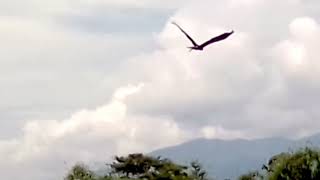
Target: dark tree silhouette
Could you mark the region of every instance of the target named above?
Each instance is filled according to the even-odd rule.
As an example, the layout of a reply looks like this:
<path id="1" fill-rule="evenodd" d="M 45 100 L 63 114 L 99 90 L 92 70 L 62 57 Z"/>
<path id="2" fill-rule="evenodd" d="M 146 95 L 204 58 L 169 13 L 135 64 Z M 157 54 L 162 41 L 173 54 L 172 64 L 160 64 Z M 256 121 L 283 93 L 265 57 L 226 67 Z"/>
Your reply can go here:
<path id="1" fill-rule="evenodd" d="M 110 165 L 112 170 L 112 174 L 116 175 L 120 175 L 120 177 L 132 178 L 153 179 L 171 179 L 170 177 L 178 176 L 181 177 L 185 177 L 185 179 L 188 179 L 188 174 L 186 173 L 187 167 L 179 165 L 173 163 L 167 159 L 163 159 L 160 157 L 155 158 L 141 154 L 130 154 L 124 157 L 120 157 L 116 156 L 114 162 Z"/>

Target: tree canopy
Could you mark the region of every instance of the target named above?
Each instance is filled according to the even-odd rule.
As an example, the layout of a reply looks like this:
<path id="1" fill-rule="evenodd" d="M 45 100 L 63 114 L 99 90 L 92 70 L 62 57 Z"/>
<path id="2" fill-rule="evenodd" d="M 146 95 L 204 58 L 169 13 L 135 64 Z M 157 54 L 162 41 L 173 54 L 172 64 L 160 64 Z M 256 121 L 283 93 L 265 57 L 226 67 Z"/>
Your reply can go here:
<path id="1" fill-rule="evenodd" d="M 320 154 L 319 150 L 308 148 L 303 149 L 292 153 L 282 153 L 271 158 L 268 164 L 265 168 L 267 171 L 267 178 L 271 180 L 284 180 L 291 179 L 300 180 L 304 179 L 313 180 L 320 180 Z"/>
<path id="2" fill-rule="evenodd" d="M 130 154 L 126 156 L 115 156 L 114 161 L 108 165 L 111 170 L 101 177 L 84 165 L 79 164 L 74 166 L 65 177 L 66 180 L 115 180 L 119 179 L 126 180 L 205 180 L 209 179 L 206 172 L 198 162 L 193 162 L 186 166 L 175 163 L 168 159 L 160 157 L 155 157 L 139 154 Z M 320 150 L 306 147 L 295 152 L 286 152 L 275 155 L 271 157 L 267 164 L 263 165 L 260 170 L 252 171 L 242 175 L 237 179 L 242 180 L 286 180 L 290 179 L 299 180 L 320 180 Z"/>
<path id="3" fill-rule="evenodd" d="M 159 157 L 153 158 L 155 157 L 148 156 L 141 154 L 130 154 L 127 156 L 116 156 L 111 164 L 109 164 L 111 170 L 107 175 L 103 176 L 99 176 L 95 174 L 89 169 L 82 165 L 77 165 L 73 167 L 65 179 L 68 180 L 99 180 L 122 179 L 130 179 L 163 180 L 205 180 L 207 175 L 206 171 L 203 170 L 200 164 L 196 162 L 192 162 L 189 166 L 185 166 L 174 163 L 168 159 L 163 158 Z"/>

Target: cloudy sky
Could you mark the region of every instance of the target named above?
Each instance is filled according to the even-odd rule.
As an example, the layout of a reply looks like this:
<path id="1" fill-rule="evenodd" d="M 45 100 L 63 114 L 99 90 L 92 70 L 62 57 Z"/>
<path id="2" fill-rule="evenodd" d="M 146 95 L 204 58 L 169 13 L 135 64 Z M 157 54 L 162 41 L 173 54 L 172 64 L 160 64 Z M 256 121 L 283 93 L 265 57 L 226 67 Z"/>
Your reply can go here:
<path id="1" fill-rule="evenodd" d="M 317 133 L 320 126 L 320 56 L 319 52 L 320 32 L 320 0 L 143 0 L 0 0 L 0 121 L 0 168 L 3 179 L 51 180 L 62 179 L 66 169 L 76 162 L 102 162 L 117 154 L 133 152 L 148 152 L 158 148 L 177 144 L 198 137 L 226 139 L 243 138 L 248 139 L 277 136 L 296 138 Z M 232 29 L 236 32 L 227 40 L 209 47 L 202 52 L 188 52 L 189 42 L 177 28 L 170 24 L 171 20 L 177 22 L 189 32 L 197 41 L 202 42 L 215 35 Z"/>

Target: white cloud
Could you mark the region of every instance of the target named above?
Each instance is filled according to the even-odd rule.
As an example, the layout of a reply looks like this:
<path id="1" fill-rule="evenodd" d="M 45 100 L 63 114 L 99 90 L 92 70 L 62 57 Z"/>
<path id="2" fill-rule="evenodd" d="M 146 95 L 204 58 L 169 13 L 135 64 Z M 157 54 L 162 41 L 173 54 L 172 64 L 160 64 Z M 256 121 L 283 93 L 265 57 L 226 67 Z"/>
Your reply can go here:
<path id="1" fill-rule="evenodd" d="M 311 99 L 317 97 L 316 92 L 320 89 L 319 82 L 316 77 L 319 75 L 317 45 L 319 41 L 319 27 L 315 17 L 311 16 L 305 8 L 303 1 L 289 1 L 217 1 L 215 6 L 209 6 L 212 2 L 207 1 L 200 3 L 194 1 L 180 9 L 169 19 L 175 21 L 179 24 L 198 41 L 202 42 L 214 35 L 234 28 L 235 34 L 225 41 L 210 46 L 203 52 L 195 52 L 189 53 L 185 47 L 191 44 L 180 31 L 169 22 L 160 35 L 159 42 L 163 49 L 158 52 L 152 53 L 131 62 L 130 67 L 142 67 L 143 71 L 139 77 L 145 77 L 149 82 L 142 91 L 143 96 L 136 94 L 129 98 L 129 109 L 134 112 L 142 112 L 152 115 L 172 115 L 180 123 L 186 126 L 202 128 L 208 126 L 220 127 L 229 131 L 241 132 L 244 137 L 287 136 L 295 137 L 318 132 L 311 125 L 315 118 L 320 116 L 319 112 L 315 113 L 311 105 L 319 107 L 318 103 Z"/>
<path id="2" fill-rule="evenodd" d="M 302 1 L 292 0 L 277 1 L 273 0 L 236 0 L 218 1 L 204 0 L 200 2 L 195 0 L 182 5 L 180 1 L 80 1 L 59 1 L 51 5 L 41 1 L 32 3 L 29 9 L 40 7 L 48 19 L 38 19 L 39 14 L 32 14 L 32 17 L 21 15 L 20 10 L 14 11 L 21 16 L 0 17 L 0 34 L 1 44 L 0 63 L 2 92 L 0 96 L 2 108 L 21 106 L 26 107 L 35 105 L 41 107 L 49 104 L 48 111 L 61 106 L 60 110 L 76 105 L 74 112 L 69 118 L 62 119 L 50 118 L 39 118 L 35 120 L 27 119 L 20 136 L 0 141 L 1 167 L 6 173 L 2 175 L 7 179 L 21 179 L 21 173 L 28 179 L 55 179 L 66 171 L 65 160 L 68 167 L 77 161 L 93 162 L 106 160 L 112 155 L 138 151 L 146 152 L 153 149 L 178 143 L 188 139 L 198 137 L 231 139 L 240 137 L 251 138 L 273 136 L 286 136 L 295 137 L 318 132 L 320 125 L 317 120 L 320 116 L 319 109 L 320 72 L 318 46 L 320 40 L 319 25 L 316 7 Z M 60 13 L 84 12 L 100 5 L 110 7 L 166 8 L 179 7 L 157 38 L 159 49 L 152 52 L 142 52 L 146 43 L 138 43 L 140 38 L 74 31 L 58 25 L 52 20 Z M 178 29 L 169 23 L 172 19 L 185 28 L 199 43 L 217 34 L 234 29 L 235 33 L 226 40 L 210 46 L 202 52 L 190 52 L 185 48 L 191 44 Z M 125 84 L 137 84 L 142 81 L 142 85 L 117 88 Z M 79 109 L 88 106 L 92 108 Z"/>
<path id="3" fill-rule="evenodd" d="M 178 0 L 173 1 L 167 0 L 156 0 L 152 1 L 144 0 L 120 0 L 116 1 L 112 0 L 54 0 L 56 1 L 48 0 L 42 0 L 44 1 L 36 0 L 27 0 L 22 2 L 15 0 L 2 0 L 0 3 L 0 15 L 7 16 L 18 16 L 22 18 L 28 18 L 32 17 L 38 19 L 48 20 L 52 19 L 52 16 L 57 16 L 65 14 L 84 13 L 89 11 L 92 9 L 96 9 L 103 8 L 107 10 L 140 8 L 147 9 L 151 8 L 160 10 L 175 9 L 185 4 L 190 0 L 186 1 Z"/>
<path id="4" fill-rule="evenodd" d="M 302 39 L 308 39 L 312 38 L 319 33 L 319 26 L 315 20 L 309 17 L 299 17 L 301 18 L 297 18 L 292 21 L 289 26 L 290 28 L 291 33 L 297 38 Z"/>
<path id="5" fill-rule="evenodd" d="M 139 84 L 139 86 L 135 87 L 131 85 L 129 87 L 123 88 L 118 89 L 114 96 L 114 98 L 119 99 L 117 100 L 122 100 L 126 98 L 126 96 L 127 96 L 134 93 L 135 92 L 139 91 L 144 85 L 145 84 Z"/>
<path id="6" fill-rule="evenodd" d="M 116 35 L 112 34 L 98 34 L 82 32 L 76 32 L 57 25 L 50 21 L 40 21 L 36 19 L 28 18 L 22 18 L 11 16 L 0 16 L 0 45 L 1 49 L 0 58 L 0 72 L 1 70 L 0 83 L 1 89 L 0 99 L 2 99 L 0 103 L 1 119 L 9 120 L 7 124 L 14 124 L 15 122 L 10 119 L 11 113 L 15 120 L 35 118 L 61 118 L 81 107 L 94 107 L 98 104 L 104 103 L 115 89 L 124 83 L 113 80 L 112 74 L 118 70 L 119 66 L 126 61 L 126 57 L 138 54 L 138 50 L 145 50 L 151 43 L 150 37 Z M 14 132 L 17 127 L 14 127 L 9 129 Z"/>
<path id="7" fill-rule="evenodd" d="M 212 139 L 224 139 L 228 140 L 229 139 L 244 138 L 248 138 L 243 135 L 241 131 L 230 131 L 226 130 L 223 128 L 219 126 L 214 127 L 208 126 L 206 126 L 201 129 L 202 136 L 205 138 Z"/>
<path id="8" fill-rule="evenodd" d="M 100 162 L 115 155 L 133 152 L 147 152 L 153 149 L 182 142 L 190 137 L 190 134 L 178 127 L 175 121 L 169 117 L 158 118 L 150 117 L 143 115 L 129 115 L 127 112 L 127 107 L 124 101 L 127 95 L 140 92 L 141 85 L 137 86 L 130 86 L 122 88 L 115 92 L 113 100 L 109 103 L 93 110 L 84 110 L 74 113 L 70 118 L 60 121 L 55 120 L 37 121 L 29 121 L 24 127 L 23 137 L 6 141 L 0 141 L 1 151 L 1 162 L 10 162 L 9 167 L 14 168 L 27 179 L 41 179 L 42 173 L 46 175 L 46 179 L 54 179 L 63 176 L 67 167 L 59 165 L 67 162 L 69 166 L 78 161 L 91 162 Z M 6 179 L 14 179 L 18 177 L 16 173 L 5 173 L 1 176 Z M 24 170 L 20 169 L 21 164 L 29 165 Z M 46 170 L 51 167 L 55 169 L 52 173 Z"/>
<path id="9" fill-rule="evenodd" d="M 120 0 L 116 1 L 110 0 L 80 0 L 80 4 L 82 3 L 88 5 L 94 5 L 96 6 L 97 4 L 101 5 L 112 6 L 110 7 L 129 8 L 155 8 L 160 9 L 158 8 L 173 9 L 179 7 L 189 1 L 175 0 L 176 1 L 168 0 L 156 0 L 152 1 L 144 0 Z M 74 0 L 69 2 L 73 2 L 74 4 Z M 76 2 L 79 3 L 79 1 Z"/>

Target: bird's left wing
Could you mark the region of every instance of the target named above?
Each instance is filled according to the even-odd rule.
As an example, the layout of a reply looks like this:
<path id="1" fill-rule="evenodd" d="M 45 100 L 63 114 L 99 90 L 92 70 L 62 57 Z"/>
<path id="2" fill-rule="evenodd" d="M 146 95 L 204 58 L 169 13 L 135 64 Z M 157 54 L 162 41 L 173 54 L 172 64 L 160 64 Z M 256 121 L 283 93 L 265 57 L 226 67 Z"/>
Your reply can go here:
<path id="1" fill-rule="evenodd" d="M 174 22 L 172 22 L 172 24 L 178 27 L 183 34 L 185 34 L 188 39 L 192 42 L 193 46 L 198 46 L 196 42 L 182 29 L 179 25 Z"/>

